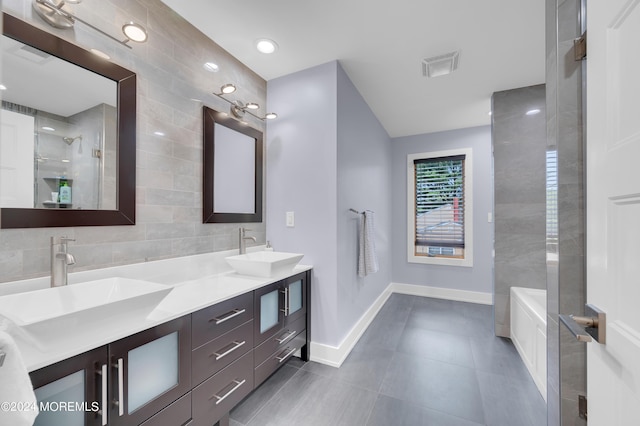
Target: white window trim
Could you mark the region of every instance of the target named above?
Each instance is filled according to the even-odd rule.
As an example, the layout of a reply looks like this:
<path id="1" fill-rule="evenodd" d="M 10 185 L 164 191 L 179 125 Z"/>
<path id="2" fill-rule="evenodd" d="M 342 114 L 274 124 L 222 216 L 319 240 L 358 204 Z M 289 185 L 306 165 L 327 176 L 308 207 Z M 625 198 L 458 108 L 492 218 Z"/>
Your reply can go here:
<path id="1" fill-rule="evenodd" d="M 473 184 L 472 180 L 473 174 L 473 160 L 471 148 L 458 149 L 441 151 L 410 154 L 407 157 L 407 231 L 408 263 L 415 263 L 454 266 L 469 267 L 473 267 Z M 464 181 L 465 183 L 464 193 L 465 198 L 464 202 L 465 250 L 465 259 L 440 258 L 436 257 L 416 256 L 415 254 L 415 203 L 414 160 L 452 156 L 465 155 Z"/>

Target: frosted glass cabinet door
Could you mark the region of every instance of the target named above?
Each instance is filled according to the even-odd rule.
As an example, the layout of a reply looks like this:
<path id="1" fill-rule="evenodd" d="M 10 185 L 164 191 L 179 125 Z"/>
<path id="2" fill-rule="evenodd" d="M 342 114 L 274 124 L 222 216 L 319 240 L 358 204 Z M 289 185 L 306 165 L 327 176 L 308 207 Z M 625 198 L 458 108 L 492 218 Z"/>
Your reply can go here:
<path id="1" fill-rule="evenodd" d="M 284 291 L 282 280 L 258 289 L 254 291 L 255 317 L 255 321 L 254 343 L 256 346 L 278 333 L 284 327 Z"/>
<path id="2" fill-rule="evenodd" d="M 283 284 L 285 293 L 284 299 L 286 308 L 285 309 L 285 324 L 288 324 L 306 315 L 307 309 L 307 299 L 308 283 L 307 272 L 302 272 L 304 273 L 297 274 L 284 280 Z"/>
<path id="3" fill-rule="evenodd" d="M 298 280 L 288 285 L 288 299 L 289 305 L 288 314 L 291 315 L 299 311 L 303 308 L 303 280 Z"/>
<path id="4" fill-rule="evenodd" d="M 105 346 L 35 371 L 30 374 L 40 411 L 33 425 L 38 426 L 89 426 L 106 424 L 108 416 L 102 416 L 102 405 L 107 403 L 106 393 L 102 396 L 102 368 L 107 371 L 107 347 Z M 104 384 L 106 386 L 106 377 Z"/>
<path id="5" fill-rule="evenodd" d="M 132 425 L 141 423 L 181 397 L 191 389 L 191 318 L 189 315 L 109 344 L 109 350 L 112 367 L 112 392 L 114 404 L 111 410 L 109 425 Z"/>
<path id="6" fill-rule="evenodd" d="M 263 333 L 268 330 L 277 325 L 279 321 L 279 314 L 280 310 L 279 303 L 279 295 L 280 291 L 276 289 L 260 297 L 260 333 Z"/>

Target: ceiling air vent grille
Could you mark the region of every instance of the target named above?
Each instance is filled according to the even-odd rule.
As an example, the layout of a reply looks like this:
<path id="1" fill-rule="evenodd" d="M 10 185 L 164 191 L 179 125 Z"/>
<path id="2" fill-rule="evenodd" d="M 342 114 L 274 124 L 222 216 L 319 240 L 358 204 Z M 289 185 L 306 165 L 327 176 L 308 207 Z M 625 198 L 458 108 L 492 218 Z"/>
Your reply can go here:
<path id="1" fill-rule="evenodd" d="M 429 58 L 423 59 L 422 66 L 423 76 L 430 78 L 449 74 L 457 69 L 459 61 L 460 51 L 457 51 Z"/>

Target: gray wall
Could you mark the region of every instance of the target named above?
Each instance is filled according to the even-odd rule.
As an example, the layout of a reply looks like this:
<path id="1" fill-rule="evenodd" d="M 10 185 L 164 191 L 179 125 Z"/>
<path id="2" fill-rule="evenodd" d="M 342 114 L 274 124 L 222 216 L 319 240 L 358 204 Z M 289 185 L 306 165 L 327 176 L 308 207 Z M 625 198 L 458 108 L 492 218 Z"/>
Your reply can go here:
<path id="1" fill-rule="evenodd" d="M 520 287 L 546 289 L 545 227 L 546 195 L 545 187 L 546 139 L 545 85 L 538 85 L 493 93 L 492 98 L 492 128 L 495 192 L 495 255 L 494 314 L 496 335 L 510 338 L 510 287 Z M 538 114 L 526 115 L 526 111 L 540 109 Z"/>
<path id="2" fill-rule="evenodd" d="M 558 314 L 583 314 L 586 298 L 585 275 L 585 246 L 584 165 L 582 107 L 582 62 L 573 61 L 573 39 L 580 35 L 579 22 L 580 0 L 546 0 L 547 106 L 547 123 L 548 149 L 557 151 L 558 201 L 557 217 L 558 225 L 558 240 L 547 243 L 548 257 L 547 269 L 548 287 L 547 315 L 548 365 L 548 425 L 585 425 L 586 421 L 578 417 L 578 394 L 586 394 L 586 348 L 584 343 L 577 342 L 565 327 L 559 324 Z"/>
<path id="3" fill-rule="evenodd" d="M 392 282 L 428 286 L 488 293 L 492 293 L 493 273 L 493 262 L 492 258 L 493 244 L 493 223 L 488 222 L 488 215 L 493 209 L 493 184 L 491 150 L 491 135 L 489 126 L 483 126 L 435 133 L 396 138 L 392 140 L 392 193 L 391 200 L 393 208 L 392 217 Z M 428 152 L 469 147 L 473 148 L 473 188 L 474 216 L 473 220 L 474 240 L 474 267 L 460 267 L 407 263 L 407 155 L 413 153 Z"/>
<path id="4" fill-rule="evenodd" d="M 212 108 L 227 112 L 228 104 L 212 95 L 222 84 L 232 82 L 240 88 L 231 98 L 257 102 L 263 106 L 266 102 L 266 82 L 189 24 L 158 0 L 84 2 L 73 7 L 84 19 L 110 34 L 118 35 L 125 20 L 134 20 L 144 25 L 149 33 L 149 41 L 144 44 L 132 43 L 133 49 L 129 49 L 77 22 L 75 30 L 57 30 L 47 25 L 39 17 L 33 16 L 31 1 L 5 0 L 2 4 L 3 10 L 85 48 L 95 47 L 109 54 L 113 61 L 137 73 L 138 79 L 137 144 L 137 214 L 135 226 L 57 228 L 0 230 L 0 282 L 47 275 L 49 271 L 49 237 L 55 235 L 66 235 L 77 240 L 69 246 L 77 261 L 72 270 L 82 270 L 236 248 L 237 224 L 202 224 L 202 104 L 191 99 L 199 99 Z M 250 225 L 259 242 L 264 242 L 265 223 Z M 205 72 L 202 63 L 214 60 L 221 68 L 216 74 Z M 154 136 L 156 129 L 165 132 L 165 137 Z M 256 120 L 252 125 L 261 128 L 265 125 Z M 286 112 L 278 110 L 282 117 L 286 120 Z"/>
<path id="5" fill-rule="evenodd" d="M 267 237 L 278 251 L 298 250 L 305 254 L 303 262 L 313 264 L 312 338 L 314 342 L 337 347 L 357 320 L 390 283 L 390 266 L 388 257 L 390 209 L 389 202 L 389 137 L 383 129 L 338 63 L 335 61 L 269 81 L 269 109 L 277 111 L 286 119 L 275 121 L 270 125 L 267 140 L 267 194 Z M 380 272 L 362 279 L 357 278 L 356 219 L 349 208 L 374 210 L 377 221 L 376 243 L 380 261 Z M 295 211 L 295 228 L 285 227 L 286 211 Z"/>

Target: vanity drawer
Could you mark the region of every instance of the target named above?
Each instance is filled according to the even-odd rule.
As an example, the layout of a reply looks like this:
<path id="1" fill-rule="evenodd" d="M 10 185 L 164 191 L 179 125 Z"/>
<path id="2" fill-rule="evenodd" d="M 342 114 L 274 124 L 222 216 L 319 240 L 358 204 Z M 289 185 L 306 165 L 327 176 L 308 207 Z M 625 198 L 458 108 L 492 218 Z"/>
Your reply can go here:
<path id="1" fill-rule="evenodd" d="M 239 327 L 204 345 L 196 349 L 192 353 L 192 383 L 197 385 L 249 351 L 253 348 L 253 321 L 252 319 Z"/>
<path id="2" fill-rule="evenodd" d="M 253 293 L 249 292 L 234 298 L 214 305 L 196 312 L 192 316 L 192 347 L 196 348 L 222 335 L 253 318 Z"/>
<path id="3" fill-rule="evenodd" d="M 154 426 L 177 425 L 185 425 L 191 418 L 191 410 L 192 406 L 191 391 L 141 424 L 140 426 Z"/>
<path id="4" fill-rule="evenodd" d="M 257 367 L 261 364 L 275 352 L 284 347 L 296 336 L 304 330 L 306 326 L 306 317 L 303 317 L 288 325 L 281 330 L 275 335 L 269 338 L 255 349 L 255 366 Z"/>
<path id="5" fill-rule="evenodd" d="M 228 412 L 247 395 L 253 390 L 253 352 L 250 351 L 233 363 L 195 388 L 193 392 L 193 425 L 210 426 L 214 424 Z"/>
<path id="6" fill-rule="evenodd" d="M 259 386 L 264 381 L 283 364 L 298 350 L 306 344 L 306 332 L 302 332 L 292 339 L 287 342 L 281 350 L 272 355 L 259 366 L 255 368 L 254 381 L 255 379 L 255 387 Z"/>

